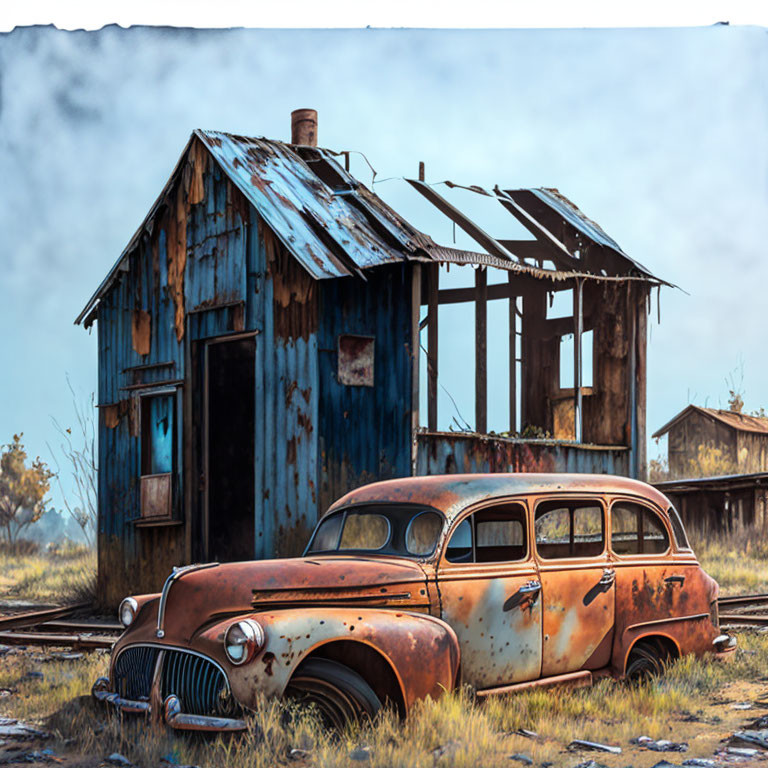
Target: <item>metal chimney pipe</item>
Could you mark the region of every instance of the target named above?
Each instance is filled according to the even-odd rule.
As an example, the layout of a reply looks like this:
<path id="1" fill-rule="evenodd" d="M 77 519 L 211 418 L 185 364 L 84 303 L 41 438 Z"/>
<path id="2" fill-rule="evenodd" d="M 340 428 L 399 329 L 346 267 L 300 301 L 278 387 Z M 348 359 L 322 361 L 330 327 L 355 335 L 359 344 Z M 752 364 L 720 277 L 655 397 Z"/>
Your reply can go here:
<path id="1" fill-rule="evenodd" d="M 298 109 L 291 112 L 291 143 L 295 144 L 311 146 L 317 146 L 317 134 L 318 120 L 317 111 L 312 109 Z"/>

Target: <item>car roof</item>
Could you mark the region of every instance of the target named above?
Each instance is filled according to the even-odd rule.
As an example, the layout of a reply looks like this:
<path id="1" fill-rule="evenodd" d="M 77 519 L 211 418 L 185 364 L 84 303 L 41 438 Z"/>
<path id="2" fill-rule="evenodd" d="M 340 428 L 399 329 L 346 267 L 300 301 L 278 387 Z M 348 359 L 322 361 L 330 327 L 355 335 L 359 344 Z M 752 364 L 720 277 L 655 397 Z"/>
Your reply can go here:
<path id="1" fill-rule="evenodd" d="M 463 474 L 435 475 L 394 479 L 365 485 L 346 494 L 330 507 L 329 512 L 350 505 L 377 502 L 395 502 L 425 505 L 441 510 L 450 520 L 471 504 L 499 497 L 527 494 L 542 494 L 558 492 L 581 493 L 629 494 L 644 497 L 665 509 L 671 505 L 668 499 L 655 488 L 641 481 L 619 476 L 582 474 L 505 473 Z"/>

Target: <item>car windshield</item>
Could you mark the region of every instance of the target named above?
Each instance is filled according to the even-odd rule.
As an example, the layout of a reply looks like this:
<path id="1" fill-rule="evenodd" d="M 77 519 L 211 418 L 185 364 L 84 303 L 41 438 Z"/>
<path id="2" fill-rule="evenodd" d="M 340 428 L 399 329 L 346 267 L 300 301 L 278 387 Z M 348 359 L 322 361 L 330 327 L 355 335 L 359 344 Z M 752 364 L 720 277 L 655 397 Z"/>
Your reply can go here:
<path id="1" fill-rule="evenodd" d="M 434 551 L 445 522 L 442 514 L 432 509 L 410 505 L 371 504 L 337 511 L 324 518 L 318 525 L 304 554 L 314 554 L 334 552 L 344 552 L 386 554 L 417 558 L 429 557 Z"/>

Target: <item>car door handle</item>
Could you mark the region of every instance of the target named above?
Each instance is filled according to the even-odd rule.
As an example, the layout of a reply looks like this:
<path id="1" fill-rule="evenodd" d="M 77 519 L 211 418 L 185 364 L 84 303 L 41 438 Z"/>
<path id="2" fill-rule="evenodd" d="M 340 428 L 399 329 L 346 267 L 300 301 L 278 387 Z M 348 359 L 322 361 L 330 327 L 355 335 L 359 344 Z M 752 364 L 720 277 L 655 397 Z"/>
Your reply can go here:
<path id="1" fill-rule="evenodd" d="M 601 586 L 608 587 L 612 585 L 615 581 L 616 573 L 614 569 L 609 568 L 605 568 L 601 577 L 598 583 Z"/>
<path id="2" fill-rule="evenodd" d="M 610 568 L 605 568 L 601 577 L 597 583 L 586 593 L 583 599 L 583 605 L 588 606 L 601 594 L 607 592 L 614 584 L 616 574 L 614 569 Z"/>
<path id="3" fill-rule="evenodd" d="M 525 607 L 532 607 L 538 598 L 541 588 L 541 583 L 536 580 L 530 580 L 522 586 L 511 596 L 506 600 L 503 606 L 503 611 L 507 612 L 518 606 L 525 605 Z"/>
<path id="4" fill-rule="evenodd" d="M 664 578 L 665 583 L 671 585 L 675 583 L 679 583 L 681 587 L 684 585 L 685 577 L 681 575 L 674 575 Z"/>

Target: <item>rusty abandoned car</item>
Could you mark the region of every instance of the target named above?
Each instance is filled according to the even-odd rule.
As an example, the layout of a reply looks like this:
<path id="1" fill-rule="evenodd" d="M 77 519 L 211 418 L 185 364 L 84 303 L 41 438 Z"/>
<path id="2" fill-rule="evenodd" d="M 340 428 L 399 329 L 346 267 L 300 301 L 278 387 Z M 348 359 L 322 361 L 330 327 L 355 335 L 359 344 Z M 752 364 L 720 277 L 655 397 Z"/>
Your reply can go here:
<path id="1" fill-rule="evenodd" d="M 245 728 L 244 713 L 256 707 L 259 694 L 293 698 L 315 705 L 330 726 L 374 714 L 386 703 L 406 715 L 416 700 L 469 683 L 480 697 L 536 685 L 567 682 L 586 683 L 597 676 L 632 677 L 663 671 L 663 662 L 682 654 L 729 653 L 736 641 L 718 629 L 717 583 L 701 570 L 676 511 L 661 493 L 640 481 L 601 475 L 492 474 L 429 476 L 385 481 L 358 488 L 335 503 L 319 522 L 302 557 L 225 564 L 209 563 L 175 569 L 160 593 L 125 598 L 119 612 L 126 630 L 114 648 L 109 676 L 94 684 L 94 695 L 125 712 L 144 712 L 176 728 L 225 731 Z"/>

